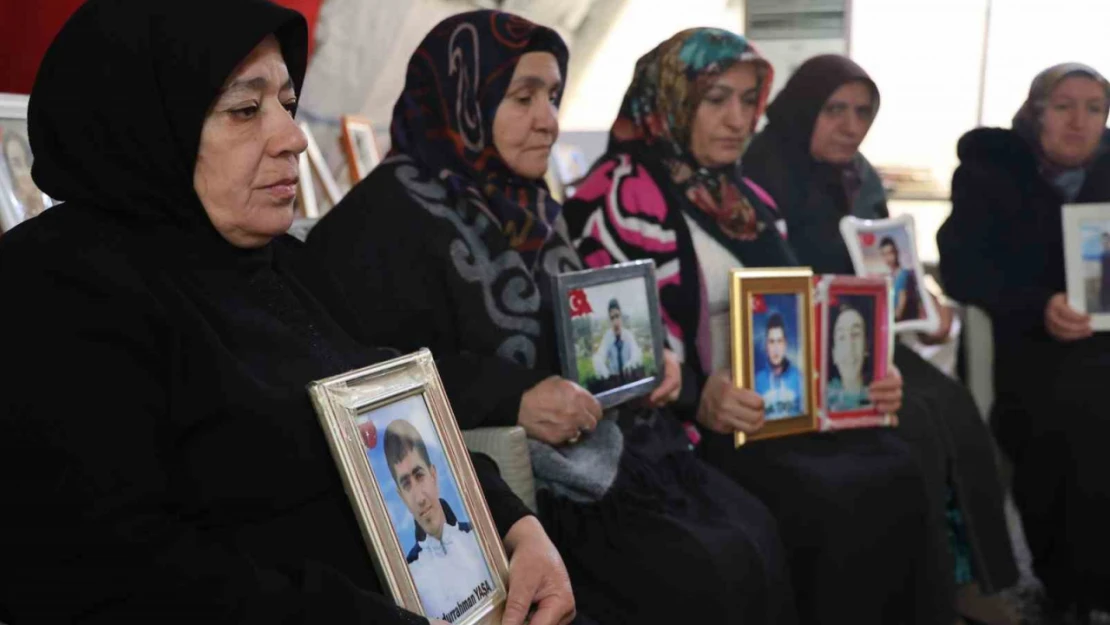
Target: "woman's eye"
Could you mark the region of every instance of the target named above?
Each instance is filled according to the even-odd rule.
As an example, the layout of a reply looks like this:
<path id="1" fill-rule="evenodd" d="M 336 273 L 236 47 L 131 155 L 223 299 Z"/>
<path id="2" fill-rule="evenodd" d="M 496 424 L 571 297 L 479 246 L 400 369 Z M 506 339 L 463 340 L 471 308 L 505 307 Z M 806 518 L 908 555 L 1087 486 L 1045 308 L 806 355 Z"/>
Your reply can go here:
<path id="1" fill-rule="evenodd" d="M 294 113 L 297 105 L 297 101 L 296 99 L 283 103 L 283 108 L 289 112 L 290 114 Z"/>
<path id="2" fill-rule="evenodd" d="M 251 105 L 233 109 L 230 112 L 232 115 L 240 119 L 251 119 L 257 114 L 259 107 L 255 105 Z"/>

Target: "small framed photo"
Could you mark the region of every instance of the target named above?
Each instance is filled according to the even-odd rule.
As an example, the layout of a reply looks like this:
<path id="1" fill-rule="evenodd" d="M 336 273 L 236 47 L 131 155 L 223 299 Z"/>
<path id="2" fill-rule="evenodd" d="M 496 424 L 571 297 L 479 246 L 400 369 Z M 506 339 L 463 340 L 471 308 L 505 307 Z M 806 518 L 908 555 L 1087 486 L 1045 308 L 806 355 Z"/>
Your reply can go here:
<path id="1" fill-rule="evenodd" d="M 879 220 L 865 220 L 849 216 L 840 221 L 840 229 L 849 251 L 857 276 L 889 276 L 891 280 L 892 298 L 896 332 L 910 331 L 933 332 L 939 327 L 940 317 L 933 300 L 926 287 L 925 275 L 916 246 L 916 237 L 913 216 L 903 215 L 895 218 Z"/>
<path id="2" fill-rule="evenodd" d="M 591 392 L 605 409 L 633 398 L 649 394 L 662 380 L 664 338 L 660 314 L 654 262 L 649 259 L 606 267 L 560 274 L 553 282 L 557 334 L 564 377 L 576 382 Z"/>
<path id="3" fill-rule="evenodd" d="M 815 321 L 814 334 L 819 353 L 815 363 L 818 379 L 818 411 L 821 430 L 897 425 L 896 415 L 879 412 L 870 400 L 869 389 L 871 383 L 886 377 L 892 364 L 894 344 L 893 319 L 889 277 L 860 277 L 823 275 L 814 277 L 815 291 Z"/>
<path id="4" fill-rule="evenodd" d="M 461 625 L 500 623 L 507 592 L 508 566 L 506 556 L 429 350 L 422 351 L 310 384 L 308 389 L 380 577 L 399 606 L 415 613 Z"/>
<path id="5" fill-rule="evenodd" d="M 1066 204 L 1062 211 L 1068 302 L 1073 309 L 1090 314 L 1092 327 L 1097 331 L 1110 331 L 1110 204 Z"/>
<path id="6" fill-rule="evenodd" d="M 28 95 L 0 94 L 0 232 L 8 231 L 24 221 L 36 216 L 51 206 L 54 202 L 38 189 L 31 176 L 33 159 L 29 141 L 27 122 Z"/>
<path id="7" fill-rule="evenodd" d="M 737 432 L 735 446 L 743 445 L 747 439 L 756 440 L 813 431 L 818 427 L 813 366 L 813 332 L 812 271 L 807 268 L 778 268 L 774 269 L 733 269 L 730 275 L 730 306 L 732 349 L 732 376 L 737 386 L 754 390 L 763 397 L 766 422 L 759 432 L 750 436 Z"/>
<path id="8" fill-rule="evenodd" d="M 375 140 L 373 127 L 369 119 L 355 115 L 346 115 L 341 117 L 342 133 L 341 138 L 346 156 L 351 184 L 356 184 L 368 175 L 372 169 L 380 163 L 381 157 Z"/>

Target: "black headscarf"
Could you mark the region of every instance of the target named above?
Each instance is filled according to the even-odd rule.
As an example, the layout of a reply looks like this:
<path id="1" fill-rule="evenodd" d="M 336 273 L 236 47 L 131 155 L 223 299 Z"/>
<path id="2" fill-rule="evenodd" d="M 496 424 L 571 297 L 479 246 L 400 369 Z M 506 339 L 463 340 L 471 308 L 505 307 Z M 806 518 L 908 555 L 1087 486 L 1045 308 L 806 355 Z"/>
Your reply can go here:
<path id="1" fill-rule="evenodd" d="M 860 170 L 858 160 L 842 165 L 819 162 L 810 155 L 811 139 L 822 108 L 835 91 L 848 83 L 861 82 L 869 87 L 873 95 L 874 112 L 879 111 L 880 95 L 876 84 L 860 66 L 847 57 L 829 54 L 813 57 L 799 67 L 767 109 L 768 124 L 753 141 L 744 157 L 746 174 L 769 192 L 784 212 L 804 201 L 809 189 L 820 187 L 823 193 L 830 186 L 843 196 L 845 213 L 849 210 L 860 185 Z"/>
<path id="2" fill-rule="evenodd" d="M 561 209 L 542 180 L 529 180 L 513 173 L 503 161 L 493 143 L 493 125 L 496 112 L 509 87 L 520 58 L 531 51 L 552 53 L 565 82 L 569 55 L 565 43 L 556 32 L 512 14 L 498 11 L 481 10 L 454 15 L 441 22 L 425 37 L 409 61 L 404 88 L 395 106 L 391 125 L 392 153 L 406 154 L 433 176 L 441 178 L 452 192 L 482 199 L 482 205 L 531 269 L 535 269 L 539 253 L 550 235 Z"/>
<path id="3" fill-rule="evenodd" d="M 222 85 L 235 68 L 268 34 L 277 36 L 288 70 L 299 93 L 307 66 L 307 26 L 302 14 L 262 0 L 89 0 L 70 18 L 44 57 L 29 102 L 29 135 L 35 159 L 32 176 L 41 190 L 57 200 L 83 202 L 143 220 L 211 227 L 193 187 L 193 175 L 203 122 Z"/>

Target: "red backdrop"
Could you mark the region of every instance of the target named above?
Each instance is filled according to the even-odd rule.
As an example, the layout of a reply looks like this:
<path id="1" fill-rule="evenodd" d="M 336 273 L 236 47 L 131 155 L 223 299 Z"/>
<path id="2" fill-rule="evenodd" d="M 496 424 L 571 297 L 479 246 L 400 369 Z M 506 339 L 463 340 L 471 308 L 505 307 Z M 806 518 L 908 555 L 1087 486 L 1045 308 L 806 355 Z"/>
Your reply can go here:
<path id="1" fill-rule="evenodd" d="M 69 16 L 82 4 L 84 0 L 0 0 L 0 92 L 15 93 L 29 93 L 33 84 L 35 74 L 49 44 Z M 298 10 L 308 19 L 310 32 L 314 32 L 316 20 L 322 0 L 274 0 L 279 4 Z"/>

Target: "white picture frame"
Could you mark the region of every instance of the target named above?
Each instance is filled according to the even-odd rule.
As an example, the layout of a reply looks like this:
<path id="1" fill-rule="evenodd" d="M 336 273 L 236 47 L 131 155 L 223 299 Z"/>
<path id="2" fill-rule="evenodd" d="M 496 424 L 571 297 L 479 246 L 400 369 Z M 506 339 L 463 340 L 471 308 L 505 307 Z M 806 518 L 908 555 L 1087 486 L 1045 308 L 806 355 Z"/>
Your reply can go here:
<path id="1" fill-rule="evenodd" d="M 1069 306 L 1076 310 L 1091 315 L 1091 327 L 1098 332 L 1110 331 L 1110 289 L 1104 288 L 1107 278 L 1102 270 L 1105 262 L 1110 260 L 1110 250 L 1106 249 L 1106 238 L 1110 238 L 1110 203 L 1093 203 L 1089 204 L 1065 204 L 1062 209 L 1062 217 L 1067 293 Z"/>
<path id="2" fill-rule="evenodd" d="M 914 219 L 910 214 L 892 218 L 877 220 L 866 220 L 848 215 L 840 220 L 840 230 L 849 252 L 857 276 L 890 276 L 892 281 L 892 298 L 894 302 L 895 333 L 910 332 L 934 333 L 940 328 L 940 317 L 932 296 L 926 287 L 925 274 L 917 247 Z M 888 259 L 891 254 L 898 267 L 890 267 Z"/>
<path id="3" fill-rule="evenodd" d="M 0 233 L 10 230 L 24 221 L 51 207 L 55 202 L 47 195 L 38 190 L 30 176 L 33 159 L 30 148 L 27 121 L 29 95 L 0 93 Z M 28 201 L 35 205 L 28 209 Z M 12 158 L 19 164 L 13 165 Z M 18 147 L 19 152 L 13 152 Z"/>

